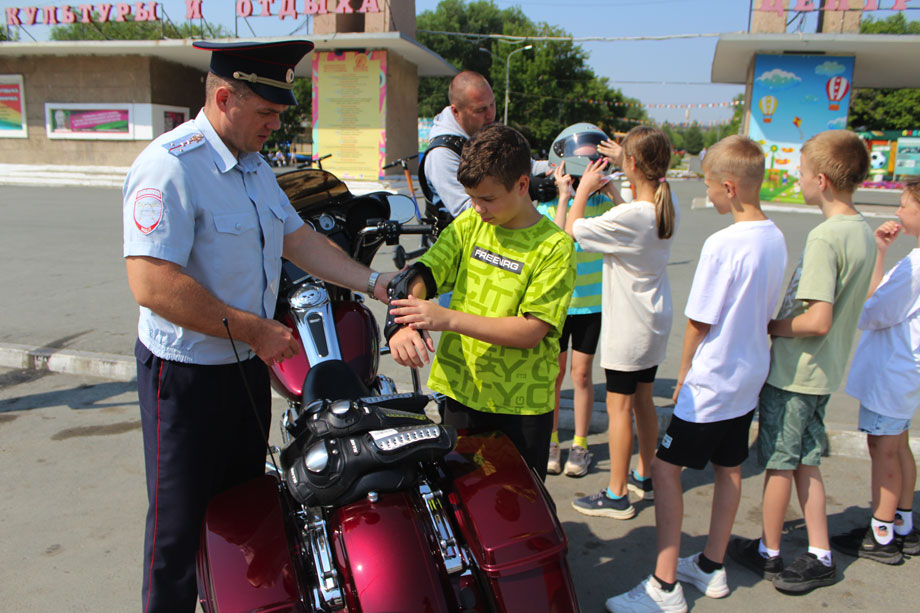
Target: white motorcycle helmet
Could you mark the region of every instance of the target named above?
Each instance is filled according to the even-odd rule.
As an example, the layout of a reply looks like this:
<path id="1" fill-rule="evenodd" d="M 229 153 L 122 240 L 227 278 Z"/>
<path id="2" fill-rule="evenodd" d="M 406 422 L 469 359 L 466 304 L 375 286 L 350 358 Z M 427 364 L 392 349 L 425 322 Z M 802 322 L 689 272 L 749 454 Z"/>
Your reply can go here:
<path id="1" fill-rule="evenodd" d="M 578 123 L 564 129 L 556 138 L 552 144 L 548 159 L 552 163 L 557 166 L 564 161 L 566 173 L 574 177 L 581 177 L 589 164 L 603 157 L 597 150 L 597 144 L 610 139 L 598 126 L 587 123 Z M 608 165 L 605 171 L 609 172 L 613 169 Z"/>

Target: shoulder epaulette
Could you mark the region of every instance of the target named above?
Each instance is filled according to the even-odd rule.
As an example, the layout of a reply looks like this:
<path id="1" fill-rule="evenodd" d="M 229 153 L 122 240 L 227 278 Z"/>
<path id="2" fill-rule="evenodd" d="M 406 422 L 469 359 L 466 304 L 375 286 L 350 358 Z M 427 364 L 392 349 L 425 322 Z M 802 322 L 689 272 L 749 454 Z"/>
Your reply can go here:
<path id="1" fill-rule="evenodd" d="M 186 152 L 194 149 L 205 143 L 205 136 L 200 132 L 195 132 L 183 136 L 177 139 L 162 145 L 167 152 L 175 156 L 178 156 Z"/>

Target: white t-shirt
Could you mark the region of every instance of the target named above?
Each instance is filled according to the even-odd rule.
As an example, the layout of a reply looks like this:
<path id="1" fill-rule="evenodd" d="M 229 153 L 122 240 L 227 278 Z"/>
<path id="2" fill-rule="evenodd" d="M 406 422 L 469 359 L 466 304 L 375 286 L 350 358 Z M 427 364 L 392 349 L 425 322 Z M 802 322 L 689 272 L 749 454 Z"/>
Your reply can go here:
<path id="1" fill-rule="evenodd" d="M 726 420 L 741 416 L 755 408 L 759 393 L 769 371 L 770 345 L 767 329 L 781 291 L 787 254 L 783 234 L 771 220 L 736 223 L 710 236 L 703 245 L 685 311 L 687 318 L 712 326 L 692 358 L 691 366 L 679 394 L 674 414 L 687 422 L 704 423 Z"/>
<path id="2" fill-rule="evenodd" d="M 675 200 L 675 230 L 670 239 L 658 238 L 654 203 L 645 201 L 635 201 L 619 205 L 597 217 L 576 220 L 573 226 L 574 237 L 585 251 L 604 253 L 602 277 L 603 289 L 602 303 L 601 366 L 606 369 L 632 372 L 660 365 L 665 359 L 667 342 L 672 323 L 672 304 L 667 272 L 667 264 L 679 217 L 679 209 Z"/>
<path id="3" fill-rule="evenodd" d="M 920 404 L 920 248 L 915 248 L 886 274 L 876 291 L 867 301 L 863 309 L 858 326 L 863 332 L 853 359 L 845 391 L 875 413 L 898 419 L 910 419 Z"/>

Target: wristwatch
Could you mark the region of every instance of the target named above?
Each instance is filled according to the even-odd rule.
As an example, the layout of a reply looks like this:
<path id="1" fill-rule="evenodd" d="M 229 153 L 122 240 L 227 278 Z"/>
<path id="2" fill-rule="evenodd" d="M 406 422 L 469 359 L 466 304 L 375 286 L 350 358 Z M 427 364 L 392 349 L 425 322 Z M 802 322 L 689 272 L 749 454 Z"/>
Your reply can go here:
<path id="1" fill-rule="evenodd" d="M 372 271 L 368 279 L 367 286 L 367 294 L 374 298 L 374 292 L 377 281 L 381 273 L 376 271 Z"/>

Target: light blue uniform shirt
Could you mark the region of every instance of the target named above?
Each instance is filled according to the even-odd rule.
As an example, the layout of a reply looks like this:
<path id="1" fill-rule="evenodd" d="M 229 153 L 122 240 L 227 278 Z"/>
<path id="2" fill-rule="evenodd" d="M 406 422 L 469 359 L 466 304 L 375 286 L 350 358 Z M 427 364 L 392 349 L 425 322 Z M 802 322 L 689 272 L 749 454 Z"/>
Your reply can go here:
<path id="1" fill-rule="evenodd" d="M 258 153 L 242 153 L 238 160 L 220 139 L 202 110 L 196 118 L 155 139 L 137 158 L 127 176 L 123 190 L 124 256 L 148 256 L 175 263 L 225 304 L 268 318 L 274 315 L 280 277 L 283 237 L 304 225 L 276 181 L 272 170 Z M 141 306 L 138 327 L 139 340 L 157 357 L 180 362 L 209 365 L 232 363 L 235 359 L 229 341 L 180 327 Z M 253 356 L 248 344 L 236 342 L 242 359 Z"/>

